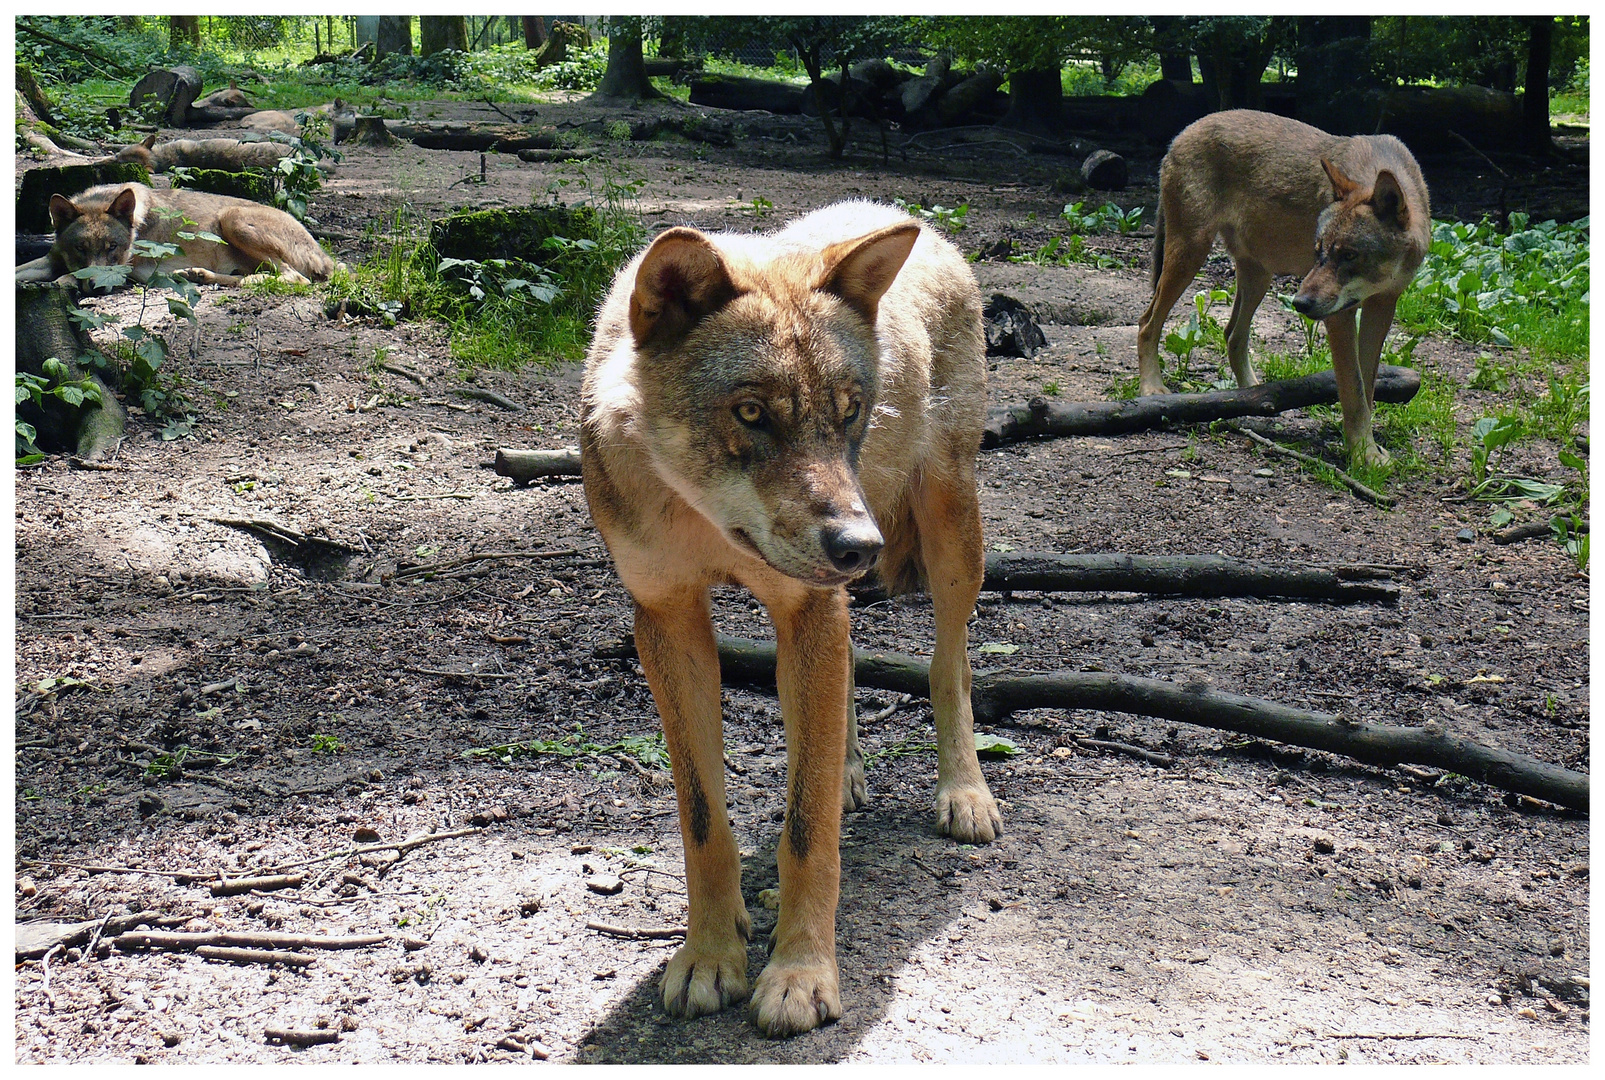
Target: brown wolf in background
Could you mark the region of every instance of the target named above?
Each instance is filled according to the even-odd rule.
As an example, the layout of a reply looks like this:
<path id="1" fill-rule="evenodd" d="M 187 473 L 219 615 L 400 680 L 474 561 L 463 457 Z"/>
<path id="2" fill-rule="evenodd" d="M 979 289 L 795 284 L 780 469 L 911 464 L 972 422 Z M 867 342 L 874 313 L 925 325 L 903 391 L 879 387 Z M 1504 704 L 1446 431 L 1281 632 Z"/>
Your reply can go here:
<path id="1" fill-rule="evenodd" d="M 1352 459 L 1383 465 L 1389 458 L 1371 433 L 1375 378 L 1382 346 L 1399 298 L 1414 276 L 1430 247 L 1430 214 L 1427 187 L 1415 159 L 1400 141 L 1389 135 L 1336 137 L 1289 118 L 1250 110 L 1229 110 L 1203 118 L 1176 135 L 1162 163 L 1152 276 L 1155 293 L 1138 325 L 1140 394 L 1164 394 L 1158 349 L 1165 318 L 1205 260 L 1217 234 L 1234 261 L 1238 286 L 1227 328 L 1228 356 L 1239 387 L 1258 383 L 1248 352 L 1251 318 L 1277 273 L 1305 276 L 1292 303 L 1304 316 L 1324 321 L 1332 352 L 1347 451 Z"/>
<path id="2" fill-rule="evenodd" d="M 249 168 L 272 169 L 293 150 L 287 144 L 270 141 L 241 141 L 236 139 L 174 140 L 159 144 L 155 142 L 156 137 L 153 133 L 140 143 L 122 146 L 115 152 L 115 160 L 140 164 L 156 173 L 164 173 L 174 167 L 214 169 L 236 172 Z"/>
<path id="3" fill-rule="evenodd" d="M 590 510 L 635 601 L 635 640 L 667 735 L 685 849 L 690 910 L 686 943 L 670 961 L 661 986 L 667 1011 L 686 1018 L 716 1011 L 748 997 L 746 942 L 751 926 L 740 888 L 740 859 L 725 807 L 719 662 L 710 615 L 710 585 L 745 584 L 768 609 L 777 635 L 777 680 L 788 750 L 788 809 L 777 852 L 781 904 L 770 960 L 751 990 L 753 1021 L 768 1035 L 789 1035 L 841 1016 L 833 931 L 840 882 L 839 815 L 867 797 L 853 705 L 852 655 L 844 584 L 878 565 L 881 578 L 894 590 L 927 580 L 937 622 L 930 688 L 938 736 L 937 822 L 960 842 L 989 842 L 1002 829 L 974 748 L 966 625 L 979 591 L 984 563 L 974 464 L 984 419 L 985 381 L 978 287 L 963 257 L 943 239 L 891 208 L 851 201 L 818 211 L 773 235 L 706 234 L 684 227 L 668 229 L 620 273 L 600 312 L 582 394 L 582 467 Z"/>
<path id="4" fill-rule="evenodd" d="M 138 183 L 94 186 L 71 199 L 53 194 L 49 208 L 56 235 L 50 254 L 17 267 L 17 283 L 68 279 L 64 284 L 77 284 L 71 273 L 84 267 L 131 264 L 135 278 L 145 282 L 157 268 L 203 283 L 235 285 L 266 268 L 293 282 L 324 281 L 337 265 L 298 221 L 283 211 L 243 199 L 187 190 L 156 191 Z M 158 261 L 134 254 L 133 243 L 137 239 L 179 246 L 179 252 Z M 222 243 L 199 236 L 183 238 L 180 232 L 214 234 Z"/>

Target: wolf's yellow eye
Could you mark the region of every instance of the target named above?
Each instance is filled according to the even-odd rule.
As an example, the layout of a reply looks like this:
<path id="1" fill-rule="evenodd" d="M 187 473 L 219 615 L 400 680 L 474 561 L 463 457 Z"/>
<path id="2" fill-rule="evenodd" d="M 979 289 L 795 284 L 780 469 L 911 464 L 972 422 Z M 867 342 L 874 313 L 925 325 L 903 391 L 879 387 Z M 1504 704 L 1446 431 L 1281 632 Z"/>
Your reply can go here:
<path id="1" fill-rule="evenodd" d="M 758 426 L 764 420 L 764 410 L 758 403 L 748 401 L 737 405 L 734 410 L 737 417 L 742 423 L 751 426 Z"/>
<path id="2" fill-rule="evenodd" d="M 843 425 L 850 425 L 856 422 L 860 415 L 861 411 L 861 403 L 857 400 L 853 400 L 848 406 L 843 415 Z"/>

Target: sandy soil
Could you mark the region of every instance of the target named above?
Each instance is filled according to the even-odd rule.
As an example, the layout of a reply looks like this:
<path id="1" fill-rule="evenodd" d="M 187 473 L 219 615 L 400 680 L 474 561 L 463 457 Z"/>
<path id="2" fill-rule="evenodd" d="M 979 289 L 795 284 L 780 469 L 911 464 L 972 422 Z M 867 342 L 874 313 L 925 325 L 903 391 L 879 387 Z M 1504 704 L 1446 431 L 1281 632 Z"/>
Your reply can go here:
<path id="1" fill-rule="evenodd" d="M 17 474 L 16 914 L 20 941 L 62 937 L 61 925 L 137 911 L 152 929 L 390 935 L 380 946 L 319 952 L 307 967 L 241 964 L 85 942 L 16 968 L 17 1062 L 285 1062 L 551 1060 L 602 1062 L 1586 1062 L 1589 1042 L 1588 820 L 1428 770 L 1386 770 L 1185 725 L 1073 710 L 1020 713 L 1002 730 L 1024 753 L 984 764 L 1008 831 L 989 847 L 956 846 L 933 831 L 929 706 L 916 700 L 865 725 L 872 801 L 844 822 L 840 948 L 842 1021 L 788 1042 L 763 1040 L 739 1011 L 685 1023 L 664 1015 L 655 986 L 674 940 L 620 940 L 586 926 L 671 927 L 685 916 L 682 857 L 669 774 L 618 751 L 497 759 L 466 752 L 537 737 L 605 748 L 658 727 L 638 665 L 593 655 L 630 631 L 630 608 L 572 481 L 516 488 L 487 469 L 495 448 L 573 445 L 579 368 L 571 362 L 475 377 L 523 406 L 512 413 L 453 395 L 462 378 L 439 327 L 330 321 L 318 300 L 205 291 L 198 342 L 175 330 L 173 367 L 189 382 L 203 418 L 191 438 L 168 443 L 138 420 L 110 471 L 75 470 L 60 458 Z M 1397 566 L 1396 606 L 1027 593 L 983 596 L 971 631 L 976 668 L 1101 670 L 1189 680 L 1313 709 L 1445 729 L 1586 772 L 1589 765 L 1588 581 L 1552 543 L 1491 544 L 1484 509 L 1455 501 L 1463 464 L 1398 485 L 1399 509 L 1385 513 L 1257 451 L 1239 436 L 1182 430 L 1015 445 L 980 455 L 988 547 L 1061 552 L 1218 553 L 1281 562 Z M 597 142 L 608 165 L 638 180 L 647 223 L 752 229 L 848 195 L 970 205 L 965 250 L 1041 244 L 1067 197 L 1053 189 L 1074 161 L 988 149 L 881 156 L 875 140 L 827 170 L 811 127 L 752 121 L 735 144 Z M 991 361 L 993 403 L 1018 403 L 1056 382 L 1062 400 L 1097 400 L 1134 371 L 1135 319 L 1147 300 L 1145 237 L 1101 241 L 1127 270 L 976 264 L 983 289 L 1021 297 L 1043 319 L 1051 347 L 1032 360 Z M 460 205 L 522 204 L 582 169 L 491 157 L 481 186 L 478 154 L 353 149 L 313 208 L 324 223 L 359 237 L 404 206 L 428 218 Z M 779 707 L 769 694 L 725 691 L 731 801 L 761 966 L 784 785 Z M 930 603 L 911 597 L 854 608 L 859 645 L 929 653 Z M 1475 163 L 1424 161 L 1440 214 L 1496 208 Z M 299 888 L 216 898 L 204 878 L 299 867 Z M 1465 384 L 1478 350 L 1432 338 L 1415 352 L 1421 365 Z M 768 636 L 750 597 L 728 590 L 715 603 L 721 632 Z M 1295 413 L 1264 429 L 1330 455 L 1335 426 Z M 1130 146 L 1135 184 L 1119 201 L 1152 206 L 1157 153 Z M 1173 757 L 1170 768 L 1074 746 L 1093 733 Z M 538 120 L 576 125 L 614 118 L 578 105 L 548 105 Z M 225 521 L 271 520 L 313 539 L 295 545 Z M 304 1049 L 268 1040 L 273 1027 L 339 1036 Z M 1268 310 L 1256 332 L 1284 349 L 1297 332 Z M 1566 192 L 1537 178 L 1509 198 L 1565 202 Z M 469 829 L 397 854 L 359 846 Z M 375 369 L 376 349 L 416 369 L 420 382 Z M 1489 400 L 1462 390 L 1456 418 L 1469 427 Z M 495 552 L 426 578 L 397 570 Z M 413 110 L 422 119 L 491 110 L 442 104 Z M 865 714 L 894 703 L 887 693 L 861 692 Z"/>

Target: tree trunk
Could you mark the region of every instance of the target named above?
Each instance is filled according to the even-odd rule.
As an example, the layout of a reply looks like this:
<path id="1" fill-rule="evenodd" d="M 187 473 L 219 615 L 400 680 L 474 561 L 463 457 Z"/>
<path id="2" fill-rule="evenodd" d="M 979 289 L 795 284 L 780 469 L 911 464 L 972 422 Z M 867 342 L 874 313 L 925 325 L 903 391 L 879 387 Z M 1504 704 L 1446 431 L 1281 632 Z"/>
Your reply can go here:
<path id="1" fill-rule="evenodd" d="M 395 53 L 412 56 L 412 41 L 411 16 L 378 16 L 378 24 L 375 53 L 377 57 Z"/>
<path id="2" fill-rule="evenodd" d="M 544 44 L 547 37 L 544 17 L 534 16 L 522 16 L 520 21 L 526 50 L 537 50 Z"/>
<path id="3" fill-rule="evenodd" d="M 1191 52 L 1183 45 L 1179 16 L 1152 16 L 1150 20 L 1154 29 L 1154 44 L 1159 54 L 1161 70 L 1160 79 L 1192 82 Z"/>
<path id="4" fill-rule="evenodd" d="M 75 309 L 66 289 L 49 286 L 23 286 L 16 288 L 16 370 L 42 376 L 44 360 L 54 357 L 66 364 L 72 381 L 88 377 L 100 392 L 102 405 L 68 406 L 51 396 L 38 408 L 29 403 L 18 406 L 18 418 L 33 424 L 37 430 L 36 444 L 48 452 L 69 452 L 86 461 L 99 460 L 114 450 L 123 436 L 126 414 L 121 404 L 97 374 L 79 367 L 78 357 L 92 348 L 69 317 Z"/>
<path id="5" fill-rule="evenodd" d="M 651 83 L 644 66 L 640 19 L 617 20 L 621 25 L 609 27 L 608 58 L 603 78 L 592 98 L 603 101 L 637 101 L 664 97 Z"/>
<path id="6" fill-rule="evenodd" d="M 1016 71 L 1010 73 L 1009 109 L 997 126 L 1046 135 L 1055 134 L 1062 125 L 1061 111 L 1063 102 L 1061 77 L 1058 69 L 1034 71 Z"/>
<path id="7" fill-rule="evenodd" d="M 183 47 L 198 48 L 200 42 L 199 29 L 199 16 L 186 16 L 172 15 L 170 19 L 170 27 L 169 42 L 171 51 L 180 51 Z"/>
<path id="8" fill-rule="evenodd" d="M 1549 79 L 1555 18 L 1551 16 L 1525 17 L 1530 29 L 1523 111 L 1523 143 L 1531 153 L 1546 156 L 1553 153 L 1554 145 L 1551 138 L 1549 108 Z"/>
<path id="9" fill-rule="evenodd" d="M 421 16 L 419 18 L 420 36 L 420 55 L 426 57 L 448 50 L 468 52 L 468 32 L 466 16 Z"/>
<path id="10" fill-rule="evenodd" d="M 162 107 L 160 122 L 173 127 L 187 127 L 189 109 L 199 95 L 202 88 L 201 76 L 196 69 L 187 65 L 175 65 L 169 68 L 152 70 L 139 79 L 130 91 L 129 107 L 139 111 L 147 98 L 156 100 Z"/>

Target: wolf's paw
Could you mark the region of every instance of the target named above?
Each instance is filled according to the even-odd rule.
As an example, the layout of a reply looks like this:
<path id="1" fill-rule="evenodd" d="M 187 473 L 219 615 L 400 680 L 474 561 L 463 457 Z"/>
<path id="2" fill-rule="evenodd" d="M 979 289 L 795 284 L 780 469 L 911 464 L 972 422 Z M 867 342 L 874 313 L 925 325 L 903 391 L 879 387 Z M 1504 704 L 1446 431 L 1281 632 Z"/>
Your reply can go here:
<path id="1" fill-rule="evenodd" d="M 740 943 L 725 953 L 704 952 L 685 945 L 671 958 L 661 982 L 665 1009 L 670 1015 L 687 1019 L 716 1012 L 747 999 L 746 950 Z"/>
<path id="2" fill-rule="evenodd" d="M 841 1009 L 837 969 L 833 958 L 811 964 L 770 963 L 759 976 L 754 986 L 751 1007 L 752 1022 L 767 1036 L 779 1038 L 803 1033 L 840 1017 Z"/>
<path id="3" fill-rule="evenodd" d="M 1151 381 L 1140 380 L 1138 392 L 1139 396 L 1148 396 L 1166 394 L 1170 392 L 1162 380 Z"/>
<path id="4" fill-rule="evenodd" d="M 866 805 L 868 799 L 867 784 L 863 762 L 861 757 L 857 760 L 848 760 L 844 768 L 842 804 L 844 812 L 855 811 Z"/>
<path id="5" fill-rule="evenodd" d="M 1350 454 L 1350 461 L 1352 466 L 1363 466 L 1373 468 L 1383 468 L 1392 464 L 1392 456 L 1388 451 L 1371 440 L 1369 438 Z"/>
<path id="6" fill-rule="evenodd" d="M 995 800 L 983 782 L 973 786 L 953 785 L 949 787 L 939 787 L 936 802 L 937 824 L 940 831 L 961 843 L 989 843 L 1002 832 L 1001 815 Z"/>

